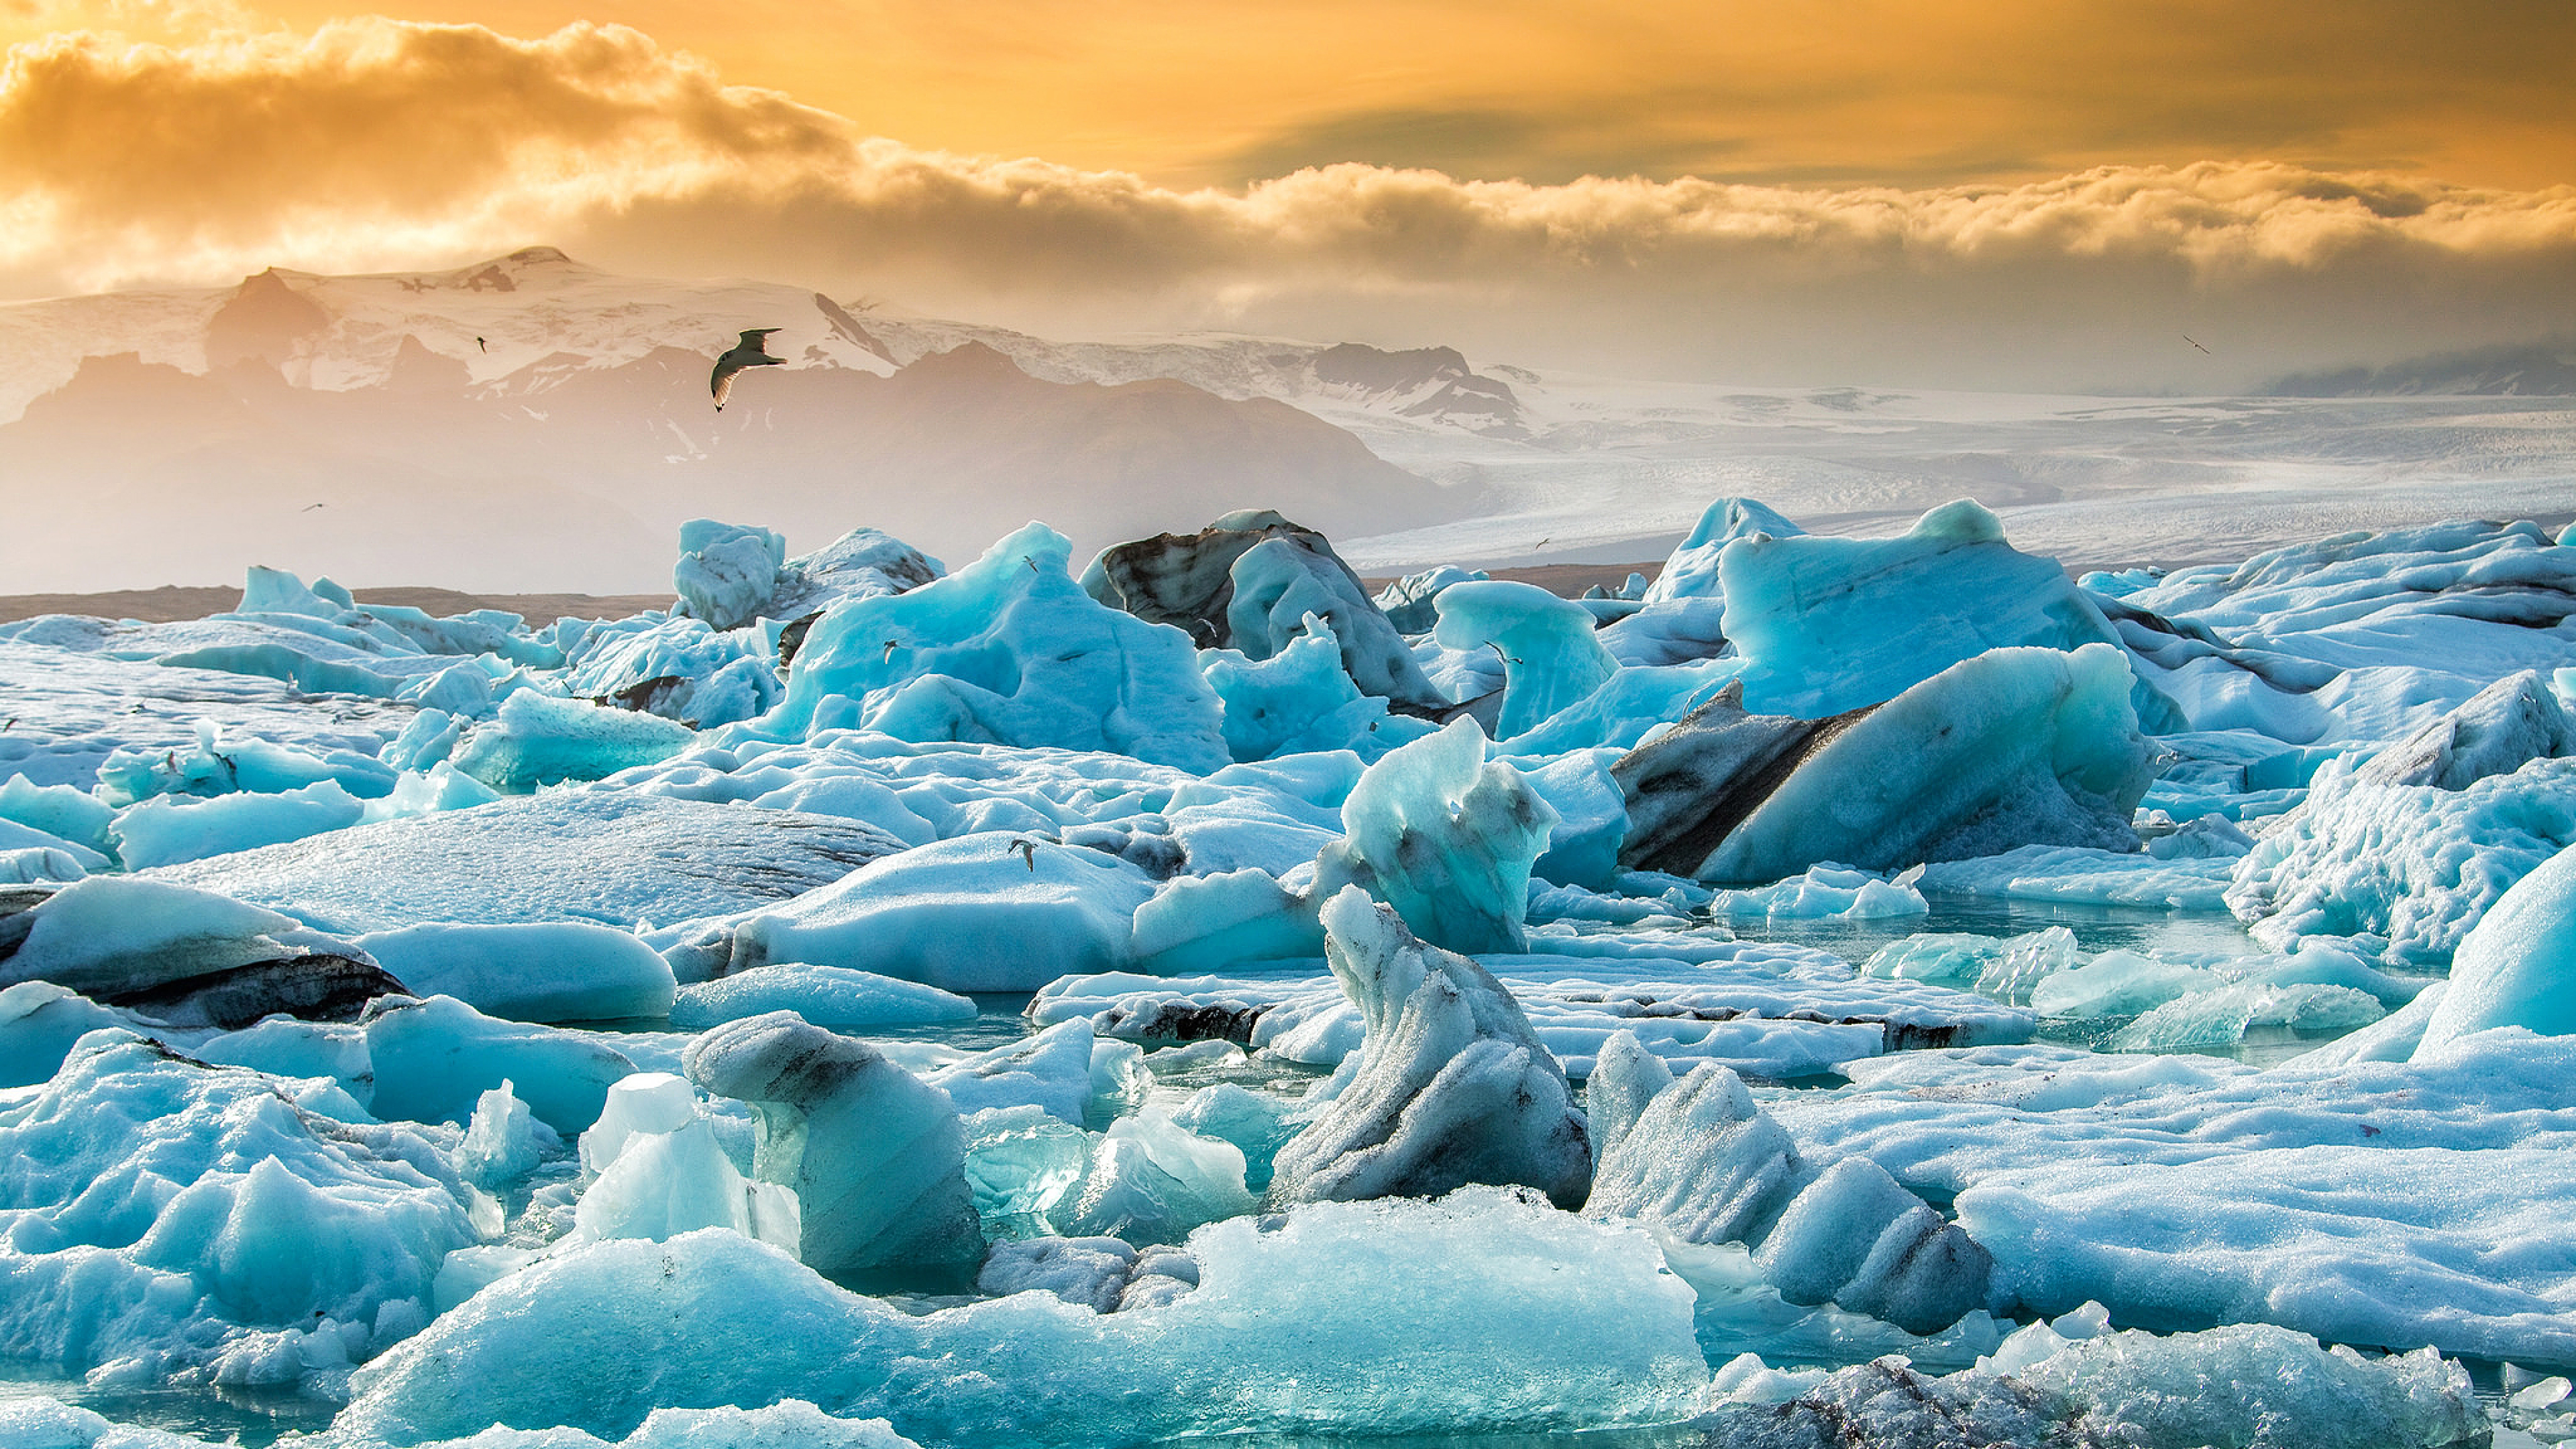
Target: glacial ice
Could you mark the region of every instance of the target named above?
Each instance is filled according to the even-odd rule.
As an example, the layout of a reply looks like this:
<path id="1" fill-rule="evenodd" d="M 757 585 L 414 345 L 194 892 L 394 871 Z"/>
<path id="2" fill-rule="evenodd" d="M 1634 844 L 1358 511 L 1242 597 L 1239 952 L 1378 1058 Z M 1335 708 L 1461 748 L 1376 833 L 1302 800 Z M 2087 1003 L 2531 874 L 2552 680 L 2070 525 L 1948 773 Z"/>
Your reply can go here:
<path id="1" fill-rule="evenodd" d="M 1869 540 L 1803 535 L 1735 537 L 1720 554 L 1718 573 L 1726 604 L 1726 633 L 1750 662 L 1743 676 L 1745 706 L 1758 713 L 1821 719 L 1887 701 L 1950 667 L 2001 647 L 2032 646 L 2067 652 L 2092 643 L 2118 644 L 2118 634 L 2050 559 L 2022 555 L 2010 547 L 1994 514 L 1964 498 L 1928 512 L 1902 538 Z"/>
<path id="2" fill-rule="evenodd" d="M 2509 1423 L 2555 1432 L 2542 1372 L 2576 1366 L 2564 921 L 2570 913 L 2568 553 L 2527 526 L 2445 525 L 2278 550 L 2238 568 L 2065 581 L 1954 506 L 1898 540 L 1811 539 L 1760 505 L 1721 499 L 1653 584 L 1579 600 L 1437 570 L 1368 601 L 1324 540 L 1269 514 L 1113 550 L 1076 586 L 1062 538 L 1032 526 L 959 574 L 867 529 L 798 560 L 767 530 L 692 525 L 672 611 L 556 624 L 360 605 L 335 583 L 255 570 L 237 611 L 170 626 L 55 617 L 0 626 L 0 881 L 0 984 L 0 1353 L 84 1378 L 85 1395 L 269 1387 L 350 1406 L 330 1442 L 639 1443 L 1137 1442 L 1184 1436 L 1560 1433 L 1644 1423 L 1722 1443 L 1805 1443 L 1834 1423 L 1899 1443 L 2453 1443 L 2485 1432 L 2455 1365 L 2310 1343 L 2511 1358 Z M 0 1416 L 72 1443 L 149 1441 L 84 1411 L 13 1399 Z"/>
<path id="3" fill-rule="evenodd" d="M 1106 749 L 1205 773 L 1227 763 L 1216 700 L 1199 673 L 1188 638 L 1095 602 L 1067 574 L 1068 540 L 1034 523 L 995 544 L 984 556 L 956 573 L 897 595 L 843 599 L 813 625 L 796 654 L 784 698 L 769 714 L 729 729 L 727 739 L 800 740 L 836 728 L 865 728 L 910 741 L 964 740 L 1085 750 Z"/>
<path id="4" fill-rule="evenodd" d="M 724 1022 L 789 1009 L 815 1025 L 833 1029 L 924 1025 L 973 1019 L 977 1009 L 970 999 L 914 982 L 839 967 L 785 964 L 758 968 L 680 989 L 668 1013 L 671 1024 L 679 1030 L 701 1030 Z"/>
<path id="5" fill-rule="evenodd" d="M 1382 758 L 1362 775 L 1342 806 L 1347 836 L 1319 857 L 1314 893 L 1325 900 L 1346 884 L 1357 884 L 1395 908 L 1411 931 L 1426 941 L 1456 951 L 1518 950 L 1526 943 L 1522 927 L 1531 870 L 1558 817 L 1517 769 L 1486 759 L 1485 737 L 1472 721 L 1462 720 Z"/>
<path id="6" fill-rule="evenodd" d="M 586 922 L 494 924 L 425 924 L 361 936 L 356 943 L 419 995 L 449 995 L 486 1014 L 518 1021 L 556 1022 L 665 1017 L 671 1010 L 676 986 L 669 963 L 631 934 Z"/>
<path id="7" fill-rule="evenodd" d="M 2136 841 L 2128 817 L 2154 775 L 2154 756 L 2136 728 L 2125 661 L 2110 645 L 2087 645 L 2071 653 L 2039 648 L 1998 648 L 1950 666 L 1864 714 L 1814 724 L 1785 716 L 1748 714 L 1725 694 L 1624 758 L 1615 769 L 1631 801 L 1632 828 L 1622 861 L 1714 881 L 1771 881 L 1828 861 L 1875 871 L 1991 854 L 2030 844 L 2125 848 Z"/>
<path id="8" fill-rule="evenodd" d="M 12 1286 L 0 1299 L 0 1339 L 10 1351 L 102 1384 L 149 1388 L 169 1381 L 277 1385 L 348 1368 L 423 1325 L 433 1275 L 447 1251 L 478 1241 L 468 1191 L 435 1143 L 412 1128 L 331 1120 L 297 1104 L 274 1080 L 241 1068 L 207 1066 L 124 1030 L 91 1032 L 44 1088 L 0 1107 L 0 1271 Z"/>
<path id="9" fill-rule="evenodd" d="M 1565 1075 L 1502 985 L 1472 961 L 1415 939 L 1395 912 L 1347 886 L 1322 906 L 1328 960 L 1343 989 L 1362 1013 L 1366 1037 L 1330 1104 L 1277 1154 L 1272 1196 L 1283 1201 L 1354 1200 L 1387 1196 L 1434 1196 L 1473 1183 L 1526 1184 L 1568 1208 L 1580 1205 L 1592 1177 L 1593 1155 L 1583 1118 L 1573 1107 Z"/>
<path id="10" fill-rule="evenodd" d="M 1039 1290 L 914 1317 L 838 1289 L 781 1253 L 720 1230 L 659 1243 L 604 1243 L 545 1262 L 492 1286 L 362 1373 L 340 1433 L 398 1445 L 462 1436 L 498 1423 L 551 1423 L 622 1436 L 660 1404 L 767 1404 L 793 1393 L 838 1416 L 881 1415 L 920 1440 L 990 1435 L 1059 1442 L 1133 1442 L 1215 1426 L 1277 1432 L 1526 1432 L 1678 1420 L 1708 1379 L 1691 1327 L 1691 1295 L 1642 1232 L 1589 1226 L 1508 1191 L 1478 1188 L 1436 1202 L 1309 1203 L 1272 1222 L 1245 1216 L 1199 1230 L 1185 1246 L 1199 1265 L 1199 1287 L 1162 1305 L 1102 1314 Z"/>
<path id="11" fill-rule="evenodd" d="M 801 1215 L 797 1259 L 835 1278 L 928 1278 L 973 1269 L 985 1247 L 963 1172 L 964 1138 L 950 1098 L 861 1043 L 808 1024 L 789 1011 L 729 1022 L 696 1039 L 686 1051 L 689 1078 L 710 1093 L 750 1103 L 761 1125 L 753 1178 L 791 1190 Z"/>
<path id="12" fill-rule="evenodd" d="M 1497 740 L 1510 741 L 1591 696 L 1619 669 L 1619 663 L 1594 637 L 1595 621 L 1581 606 L 1530 584 L 1493 580 L 1456 584 L 1438 594 L 1435 639 L 1445 648 L 1462 651 L 1492 648 L 1503 660 L 1506 682 L 1493 733 Z"/>

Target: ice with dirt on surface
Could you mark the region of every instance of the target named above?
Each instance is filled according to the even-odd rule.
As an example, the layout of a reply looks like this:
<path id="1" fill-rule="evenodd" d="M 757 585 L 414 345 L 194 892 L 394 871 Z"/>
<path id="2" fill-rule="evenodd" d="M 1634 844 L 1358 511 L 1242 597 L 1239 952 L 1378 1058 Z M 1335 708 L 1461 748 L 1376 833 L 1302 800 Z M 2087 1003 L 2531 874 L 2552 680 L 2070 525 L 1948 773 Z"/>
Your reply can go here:
<path id="1" fill-rule="evenodd" d="M 1344 991 L 1360 1010 L 1366 1038 L 1338 1075 L 1332 1102 L 1277 1154 L 1272 1195 L 1283 1201 L 1356 1200 L 1387 1196 L 1437 1196 L 1462 1185 L 1518 1183 L 1537 1188 L 1564 1207 L 1580 1205 L 1592 1177 L 1593 1150 L 1564 1075 L 1504 986 L 1469 959 L 1416 940 L 1393 910 L 1347 886 L 1323 906 L 1327 958 Z"/>
<path id="2" fill-rule="evenodd" d="M 830 729 L 865 728 L 908 740 L 980 740 L 1014 745 L 1108 750 L 1203 773 L 1227 764 L 1217 700 L 1199 673 L 1188 636 L 1102 605 L 1083 592 L 1067 572 L 1068 540 L 1034 523 L 997 543 L 972 565 L 898 595 L 842 599 L 811 627 L 795 656 L 785 696 L 770 713 L 725 731 L 726 742 L 806 739 Z"/>
<path id="3" fill-rule="evenodd" d="M 973 1269 L 985 1246 L 963 1174 L 964 1138 L 950 1098 L 862 1043 L 809 1024 L 787 1011 L 725 1023 L 692 1042 L 685 1057 L 689 1079 L 711 1094 L 749 1103 L 760 1117 L 760 1137 L 751 1177 L 791 1191 L 799 1211 L 797 1258 L 832 1277 L 936 1278 Z"/>

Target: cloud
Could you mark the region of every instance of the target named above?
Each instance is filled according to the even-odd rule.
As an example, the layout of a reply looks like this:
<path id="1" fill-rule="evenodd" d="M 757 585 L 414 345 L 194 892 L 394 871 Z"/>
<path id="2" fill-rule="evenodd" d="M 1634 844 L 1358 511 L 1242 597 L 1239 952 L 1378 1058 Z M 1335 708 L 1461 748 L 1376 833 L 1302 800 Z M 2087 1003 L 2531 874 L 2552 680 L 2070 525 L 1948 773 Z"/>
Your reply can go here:
<path id="1" fill-rule="evenodd" d="M 2188 323 L 2249 374 L 2497 341 L 2531 328 L 2539 299 L 2576 292 L 2576 187 L 2515 191 L 2263 162 L 2098 168 L 2010 186 L 1814 187 L 1590 176 L 1554 185 L 1458 180 L 1439 172 L 1345 162 L 1232 189 L 1177 189 L 1122 172 L 914 150 L 772 91 L 726 85 L 711 66 L 623 27 L 578 25 L 529 41 L 474 27 L 367 20 L 175 45 L 137 45 L 73 34 L 15 48 L 0 79 L 0 280 L 18 294 L 162 280 L 226 281 L 268 264 L 355 271 L 448 263 L 543 240 L 627 269 L 782 276 L 971 315 L 1065 327 L 1229 325 L 1400 341 L 1449 340 L 1534 361 L 1683 374 L 1997 385 L 2193 384 L 2186 359 L 2139 361 L 2133 348 Z M 1439 123 L 1458 145 L 1496 133 L 1472 119 Z"/>

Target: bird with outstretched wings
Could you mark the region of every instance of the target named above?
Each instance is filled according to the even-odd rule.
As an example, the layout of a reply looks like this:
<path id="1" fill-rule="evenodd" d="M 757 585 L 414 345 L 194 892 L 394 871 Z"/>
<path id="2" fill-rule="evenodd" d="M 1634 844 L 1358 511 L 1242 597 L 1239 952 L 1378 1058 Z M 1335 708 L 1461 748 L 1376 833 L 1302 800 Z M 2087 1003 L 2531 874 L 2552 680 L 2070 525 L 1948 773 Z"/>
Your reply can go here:
<path id="1" fill-rule="evenodd" d="M 765 338 L 780 328 L 763 328 L 742 330 L 737 344 L 717 358 L 710 376 L 710 388 L 716 409 L 720 412 L 730 396 L 736 375 L 748 368 L 783 364 L 784 360 L 766 353 Z"/>

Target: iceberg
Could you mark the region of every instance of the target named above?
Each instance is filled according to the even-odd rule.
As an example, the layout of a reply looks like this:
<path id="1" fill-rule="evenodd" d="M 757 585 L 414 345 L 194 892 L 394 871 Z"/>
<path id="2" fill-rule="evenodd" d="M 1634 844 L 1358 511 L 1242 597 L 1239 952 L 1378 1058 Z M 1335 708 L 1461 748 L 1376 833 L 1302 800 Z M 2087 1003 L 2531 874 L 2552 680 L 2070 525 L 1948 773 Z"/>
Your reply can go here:
<path id="1" fill-rule="evenodd" d="M 1456 584 L 1440 594 L 1434 638 L 1445 648 L 1463 651 L 1492 648 L 1504 663 L 1506 683 L 1493 733 L 1498 740 L 1510 741 L 1594 694 L 1619 670 L 1619 662 L 1594 638 L 1594 617 L 1581 606 L 1530 584 L 1496 580 Z"/>
<path id="2" fill-rule="evenodd" d="M 1327 958 L 1342 988 L 1362 1013 L 1367 1036 L 1332 1101 L 1276 1155 L 1271 1193 L 1279 1201 L 1352 1200 L 1386 1196 L 1436 1196 L 1472 1182 L 1535 1186 L 1563 1207 L 1579 1206 L 1593 1177 L 1592 1146 L 1563 1074 L 1503 985 L 1470 960 L 1414 939 L 1395 912 L 1348 886 L 1323 905 Z"/>
<path id="3" fill-rule="evenodd" d="M 360 937 L 357 944 L 419 995 L 449 995 L 488 1015 L 520 1021 L 555 1022 L 664 1017 L 672 1010 L 676 985 L 668 962 L 632 934 L 585 922 L 494 924 L 424 924 Z"/>
<path id="4" fill-rule="evenodd" d="M 1328 899 L 1346 884 L 1357 884 L 1394 907 L 1414 934 L 1440 947 L 1467 952 L 1519 950 L 1525 943 L 1523 924 L 1530 874 L 1558 818 L 1521 773 L 1503 762 L 1487 762 L 1484 736 L 1472 721 L 1461 720 L 1426 738 L 1392 752 L 1367 769 L 1343 804 L 1346 838 L 1325 850 L 1317 864 L 1315 899 Z"/>
<path id="5" fill-rule="evenodd" d="M 986 1249 L 963 1170 L 964 1137 L 951 1099 L 864 1044 L 808 1024 L 789 1011 L 728 1022 L 691 1042 L 684 1059 L 689 1078 L 708 1093 L 749 1103 L 758 1114 L 760 1130 L 752 1177 L 793 1191 L 801 1216 L 796 1256 L 817 1271 L 838 1278 L 936 1281 L 971 1272 Z"/>
<path id="6" fill-rule="evenodd" d="M 1613 767 L 1629 797 L 1631 826 L 1621 863 L 1717 881 L 1773 881 L 1827 861 L 1877 871 L 1996 853 L 2033 843 L 2120 849 L 2136 846 L 2129 816 L 2155 773 L 2155 755 L 2138 731 L 2123 656 L 2111 646 L 2087 646 L 2072 653 L 2040 648 L 1999 648 L 1952 666 L 1869 711 L 1815 723 L 1783 716 L 1748 714 L 1725 693 Z"/>
<path id="7" fill-rule="evenodd" d="M 1726 632 L 1749 663 L 1743 675 L 1745 707 L 1759 713 L 1822 720 L 1894 698 L 1944 670 L 1998 648 L 2031 646 L 2069 652 L 2097 642 L 2117 649 L 2121 641 L 2105 617 L 2050 559 L 2023 555 L 2010 547 L 1994 514 L 1964 498 L 1930 511 L 1899 539 L 1872 540 L 1798 535 L 1737 535 L 1721 551 L 1717 574 L 1726 602 Z"/>
<path id="8" fill-rule="evenodd" d="M 831 729 L 863 728 L 914 741 L 961 740 L 1118 752 L 1204 774 L 1228 763 L 1216 699 L 1198 671 L 1189 638 L 1097 603 L 1065 572 L 1069 541 L 1034 523 L 999 542 L 973 565 L 898 595 L 843 598 L 814 623 L 796 654 L 785 696 L 770 713 L 724 732 L 727 739 L 802 740 Z"/>

